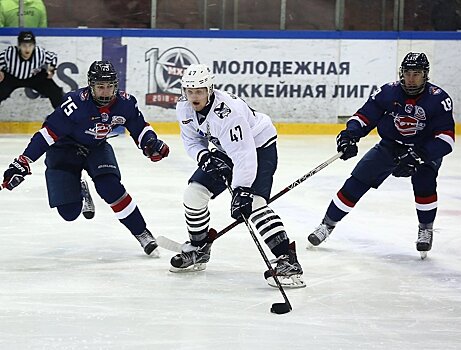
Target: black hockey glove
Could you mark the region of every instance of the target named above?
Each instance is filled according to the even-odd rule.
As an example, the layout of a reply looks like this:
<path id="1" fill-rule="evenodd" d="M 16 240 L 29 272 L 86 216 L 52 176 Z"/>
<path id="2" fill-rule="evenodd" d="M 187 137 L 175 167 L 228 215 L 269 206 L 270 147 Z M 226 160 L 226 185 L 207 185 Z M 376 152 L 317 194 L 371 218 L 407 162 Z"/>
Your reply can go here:
<path id="1" fill-rule="evenodd" d="M 148 157 L 151 161 L 155 162 L 159 161 L 164 158 L 166 158 L 169 154 L 169 148 L 167 144 L 160 140 L 156 138 L 152 137 L 146 141 L 146 145 L 144 147 L 143 151 L 144 155 Z"/>
<path id="2" fill-rule="evenodd" d="M 414 175 L 417 171 L 419 166 L 424 163 L 423 157 L 414 150 L 413 148 L 409 147 L 406 151 L 399 155 L 394 159 L 397 165 L 395 169 L 393 170 L 392 175 L 396 177 L 410 177 Z"/>
<path id="3" fill-rule="evenodd" d="M 21 155 L 19 157 L 14 159 L 14 161 L 10 164 L 8 169 L 4 172 L 3 179 L 3 186 L 9 190 L 12 190 L 24 181 L 24 176 L 31 174 L 30 168 L 29 161 L 25 156 Z"/>
<path id="4" fill-rule="evenodd" d="M 246 187 L 237 187 L 233 192 L 233 196 L 231 204 L 231 214 L 232 218 L 236 219 L 236 220 L 243 216 L 247 218 L 251 215 L 252 211 L 252 205 L 254 196 L 254 192 L 252 188 Z"/>
<path id="5" fill-rule="evenodd" d="M 356 144 L 359 138 L 354 137 L 350 131 L 346 129 L 342 131 L 337 135 L 336 139 L 337 147 L 337 151 L 343 153 L 340 159 L 346 160 L 355 156 L 358 154 L 358 148 Z"/>
<path id="6" fill-rule="evenodd" d="M 215 149 L 214 148 L 211 152 L 207 152 L 201 156 L 198 165 L 204 172 L 210 175 L 213 179 L 218 180 L 225 180 L 230 184 L 232 177 L 232 172 L 233 164 L 231 159 L 226 154 Z"/>

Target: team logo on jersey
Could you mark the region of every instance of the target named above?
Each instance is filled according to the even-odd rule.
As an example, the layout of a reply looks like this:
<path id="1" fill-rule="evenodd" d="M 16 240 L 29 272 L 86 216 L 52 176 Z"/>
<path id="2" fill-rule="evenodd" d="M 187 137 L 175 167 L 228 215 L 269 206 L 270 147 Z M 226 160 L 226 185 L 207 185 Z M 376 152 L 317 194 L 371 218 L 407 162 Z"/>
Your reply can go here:
<path id="1" fill-rule="evenodd" d="M 231 109 L 223 102 L 221 102 L 214 110 L 214 111 L 219 118 L 223 119 L 228 116 L 231 112 Z"/>
<path id="2" fill-rule="evenodd" d="M 406 136 L 411 136 L 415 135 L 419 131 L 425 129 L 426 123 L 422 121 L 426 120 L 425 112 L 423 108 L 417 105 L 414 106 L 414 111 L 413 115 L 400 115 L 397 113 L 391 113 L 394 119 L 394 125 L 401 135 Z"/>
<path id="3" fill-rule="evenodd" d="M 408 113 L 412 113 L 413 107 L 413 105 L 411 104 L 406 104 L 405 107 L 405 112 Z"/>
<path id="4" fill-rule="evenodd" d="M 148 63 L 148 92 L 146 95 L 146 105 L 154 105 L 166 108 L 174 108 L 178 100 L 182 93 L 181 88 L 181 79 L 186 68 L 191 64 L 196 64 L 200 62 L 193 52 L 188 49 L 181 47 L 173 47 L 159 55 L 159 48 L 151 48 L 144 54 Z"/>
<path id="5" fill-rule="evenodd" d="M 110 124 L 100 123 L 96 123 L 94 127 L 87 130 L 84 132 L 87 134 L 94 136 L 95 139 L 102 139 L 106 138 L 108 134 L 112 131 L 114 127 L 125 124 L 126 120 L 126 118 L 122 116 L 112 116 L 112 120 Z M 101 114 L 106 114 L 107 118 L 106 122 L 107 121 L 109 117 L 106 112 Z"/>
<path id="6" fill-rule="evenodd" d="M 105 113 L 101 113 L 101 121 L 103 122 L 107 122 L 109 120 L 109 116 L 108 114 L 104 112 Z"/>
<path id="7" fill-rule="evenodd" d="M 85 131 L 85 133 L 91 135 L 96 139 L 102 139 L 106 138 L 108 134 L 112 131 L 112 127 L 111 124 L 97 123 L 96 123 L 94 127 L 95 128 L 89 128 L 91 129 Z"/>

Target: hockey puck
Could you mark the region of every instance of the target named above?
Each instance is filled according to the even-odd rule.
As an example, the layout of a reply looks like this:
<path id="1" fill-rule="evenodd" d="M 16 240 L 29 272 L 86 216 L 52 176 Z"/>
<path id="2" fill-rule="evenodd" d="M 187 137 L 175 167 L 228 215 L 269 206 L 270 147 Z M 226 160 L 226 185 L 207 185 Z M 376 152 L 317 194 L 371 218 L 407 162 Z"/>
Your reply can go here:
<path id="1" fill-rule="evenodd" d="M 284 314 L 289 312 L 292 310 L 290 306 L 286 303 L 273 303 L 271 309 L 270 308 L 271 313 L 280 314 Z"/>

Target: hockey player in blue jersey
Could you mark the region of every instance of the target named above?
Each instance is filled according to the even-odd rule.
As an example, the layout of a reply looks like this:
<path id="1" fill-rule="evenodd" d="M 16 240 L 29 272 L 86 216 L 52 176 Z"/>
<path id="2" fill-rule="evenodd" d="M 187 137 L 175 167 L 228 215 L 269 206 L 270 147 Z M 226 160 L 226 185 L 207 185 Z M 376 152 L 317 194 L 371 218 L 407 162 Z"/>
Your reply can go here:
<path id="1" fill-rule="evenodd" d="M 47 117 L 40 130 L 34 134 L 30 142 L 22 154 L 15 159 L 4 173 L 2 187 L 12 190 L 24 181 L 25 176 L 31 174 L 31 163 L 37 160 L 46 152 L 46 180 L 50 207 L 55 208 L 64 220 L 73 221 L 82 213 L 88 220 L 94 216 L 94 206 L 85 180 L 81 180 L 82 170 L 86 170 L 93 181 L 97 192 L 104 201 L 108 203 L 121 223 L 126 226 L 142 246 L 146 254 L 157 255 L 157 244 L 155 239 L 147 228 L 144 219 L 134 201 L 121 183 L 121 176 L 112 146 L 105 140 L 115 127 L 122 125 L 127 128 L 138 147 L 154 162 L 168 156 L 169 147 L 159 139 L 138 108 L 136 99 L 123 91 L 118 90 L 118 77 L 113 65 L 108 61 L 94 61 L 88 70 L 88 86 L 66 94 L 60 107 Z"/>
<path id="2" fill-rule="evenodd" d="M 455 138 L 452 100 L 448 94 L 438 86 L 429 83 L 429 62 L 425 54 L 411 52 L 406 55 L 401 64 L 399 72 L 399 81 L 384 85 L 373 93 L 362 107 L 349 119 L 345 130 L 341 131 L 337 137 L 337 150 L 343 152 L 341 159 L 345 160 L 357 155 L 358 149 L 356 143 L 376 127 L 381 141 L 366 153 L 353 170 L 351 175 L 330 203 L 322 222 L 307 239 L 312 245 L 317 246 L 329 236 L 338 222 L 351 211 L 363 195 L 371 188 L 378 188 L 388 176 L 403 177 L 411 177 L 419 225 L 416 248 L 424 259 L 432 246 L 433 236 L 433 226 L 437 209 L 437 176 L 443 157 L 453 151 Z"/>

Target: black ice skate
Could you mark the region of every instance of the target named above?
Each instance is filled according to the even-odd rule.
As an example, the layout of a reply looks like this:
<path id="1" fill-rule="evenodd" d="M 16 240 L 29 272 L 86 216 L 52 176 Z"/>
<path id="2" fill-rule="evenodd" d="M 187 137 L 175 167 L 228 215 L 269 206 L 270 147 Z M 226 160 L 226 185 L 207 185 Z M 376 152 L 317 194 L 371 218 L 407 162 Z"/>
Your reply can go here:
<path id="1" fill-rule="evenodd" d="M 201 271 L 206 268 L 206 263 L 210 260 L 211 247 L 211 243 L 205 243 L 202 247 L 198 247 L 191 245 L 188 241 L 183 246 L 183 252 L 171 258 L 171 262 L 170 271 L 175 273 L 180 272 L 188 272 Z"/>
<path id="2" fill-rule="evenodd" d="M 302 268 L 297 260 L 295 246 L 295 242 L 290 242 L 288 254 L 279 256 L 278 258 L 271 261 L 271 263 L 278 263 L 274 269 L 276 275 L 280 283 L 283 287 L 290 288 L 301 288 L 306 287 L 306 285 L 302 278 L 303 272 Z M 271 269 L 264 272 L 264 276 L 270 286 L 274 287 L 278 287 L 273 277 Z"/>
<path id="3" fill-rule="evenodd" d="M 81 191 L 83 199 L 82 213 L 85 218 L 88 219 L 92 219 L 95 215 L 95 208 L 94 203 L 90 194 L 88 185 L 85 179 L 81 179 Z"/>
<path id="4" fill-rule="evenodd" d="M 308 238 L 309 243 L 313 245 L 313 246 L 317 246 L 321 243 L 327 238 L 328 238 L 335 226 L 331 226 L 323 222 L 314 230 L 314 232 L 309 235 Z"/>
<path id="5" fill-rule="evenodd" d="M 425 259 L 427 256 L 427 252 L 431 250 L 432 246 L 433 236 L 433 229 L 431 228 L 425 228 L 419 227 L 418 232 L 418 238 L 416 242 L 416 248 L 418 252 L 419 250 L 421 257 L 421 259 Z"/>
<path id="6" fill-rule="evenodd" d="M 156 240 L 148 229 L 145 229 L 142 233 L 138 235 L 134 235 L 134 236 L 140 243 L 144 251 L 147 255 L 151 255 L 154 257 L 159 257 L 158 246 Z"/>

